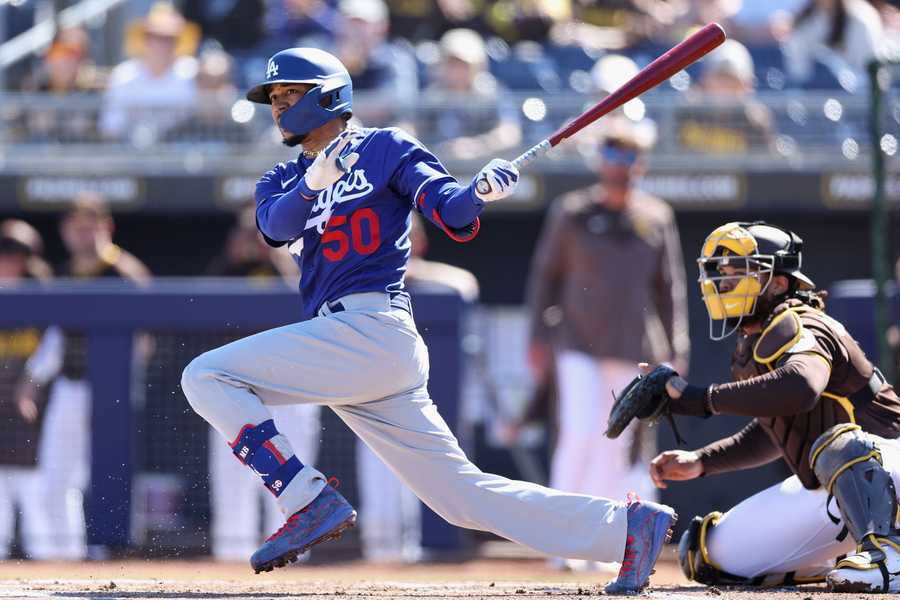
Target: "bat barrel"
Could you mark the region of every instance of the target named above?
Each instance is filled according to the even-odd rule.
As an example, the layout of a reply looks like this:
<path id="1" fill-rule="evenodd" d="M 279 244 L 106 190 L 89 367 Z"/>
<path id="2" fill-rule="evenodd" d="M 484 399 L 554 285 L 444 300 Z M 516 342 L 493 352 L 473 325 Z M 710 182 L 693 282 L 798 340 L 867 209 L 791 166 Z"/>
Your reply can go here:
<path id="1" fill-rule="evenodd" d="M 718 23 L 709 23 L 645 67 L 631 79 L 573 121 L 552 134 L 548 139 L 551 146 L 555 146 L 564 139 L 568 138 L 601 117 L 662 82 L 699 59 L 723 43 L 727 35 Z"/>
<path id="2" fill-rule="evenodd" d="M 515 168 L 521 168 L 543 154 L 566 138 L 570 137 L 588 125 L 646 91 L 652 88 L 701 58 L 724 42 L 726 35 L 721 26 L 716 23 L 710 23 L 687 38 L 644 68 L 631 79 L 588 110 L 512 161 Z"/>

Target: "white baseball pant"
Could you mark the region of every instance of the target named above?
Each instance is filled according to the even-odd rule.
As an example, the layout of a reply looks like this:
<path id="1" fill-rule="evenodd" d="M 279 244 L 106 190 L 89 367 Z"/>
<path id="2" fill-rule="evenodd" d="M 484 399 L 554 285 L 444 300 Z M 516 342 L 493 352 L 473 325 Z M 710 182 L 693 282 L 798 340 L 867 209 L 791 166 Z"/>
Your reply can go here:
<path id="1" fill-rule="evenodd" d="M 40 489 L 48 491 L 40 496 L 51 533 L 51 542 L 46 548 L 42 547 L 37 558 L 48 559 L 81 560 L 86 556 L 86 526 L 84 508 L 84 494 L 90 479 L 90 452 L 91 388 L 87 381 L 58 377 L 51 386 L 38 451 L 38 476 Z"/>
<path id="2" fill-rule="evenodd" d="M 795 572 L 798 579 L 823 576 L 834 566 L 836 557 L 854 551 L 856 543 L 849 535 L 842 541 L 837 540 L 844 523 L 836 524 L 826 514 L 827 491 L 822 488 L 811 490 L 804 488 L 796 476 L 792 476 L 746 499 L 724 514 L 720 521 L 707 534 L 707 546 L 710 559 L 725 571 L 738 576 L 751 577 L 767 574 Z M 900 440 L 883 440 L 874 436 L 882 453 L 884 466 L 891 474 L 895 486 L 900 490 Z M 829 507 L 832 515 L 841 517 L 833 498 Z"/>
<path id="3" fill-rule="evenodd" d="M 648 465 L 642 462 L 632 465 L 630 458 L 630 445 L 635 429 L 633 423 L 622 437 L 612 440 L 603 435 L 614 399 L 614 394 L 620 392 L 638 373 L 637 363 L 614 358 L 597 358 L 584 353 L 570 350 L 562 350 L 557 356 L 559 433 L 551 464 L 551 486 L 566 491 L 620 499 L 624 499 L 632 490 L 645 500 L 655 500 L 657 493 L 649 476 Z"/>
<path id="4" fill-rule="evenodd" d="M 489 531 L 550 555 L 610 562 L 622 560 L 627 522 L 625 504 L 613 500 L 559 491 L 482 472 L 468 460 L 427 394 L 428 353 L 409 313 L 391 306 L 388 294 L 364 293 L 338 299 L 347 310 L 332 314 L 326 305 L 316 318 L 260 333 L 201 355 L 185 369 L 181 384 L 193 409 L 207 420 L 228 440 L 233 440 L 245 424 L 258 424 L 272 418 L 268 406 L 301 403 L 328 405 L 431 509 L 456 526 Z M 283 511 L 290 513 L 308 504 L 326 484 L 323 475 L 307 464 L 278 497 Z"/>
<path id="5" fill-rule="evenodd" d="M 14 535 L 14 524 L 16 512 L 20 515 L 20 532 L 23 549 L 27 558 L 39 558 L 50 553 L 52 546 L 46 513 L 41 503 L 44 495 L 41 491 L 36 469 L 32 467 L 2 466 L 0 470 L 0 561 L 8 558 Z"/>

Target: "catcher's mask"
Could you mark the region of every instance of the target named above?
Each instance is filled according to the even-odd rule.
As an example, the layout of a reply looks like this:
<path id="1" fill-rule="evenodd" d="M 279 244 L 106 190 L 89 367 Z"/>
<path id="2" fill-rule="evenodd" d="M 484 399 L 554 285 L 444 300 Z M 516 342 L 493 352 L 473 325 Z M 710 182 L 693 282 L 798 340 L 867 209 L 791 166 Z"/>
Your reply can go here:
<path id="1" fill-rule="evenodd" d="M 794 233 L 763 222 L 746 223 L 732 222 L 718 227 L 705 239 L 698 262 L 701 293 L 710 319 L 709 335 L 712 340 L 721 340 L 732 334 L 749 318 L 755 317 L 760 298 L 766 291 L 774 275 L 785 275 L 790 281 L 789 293 L 815 288 L 813 282 L 800 271 L 802 240 Z M 724 269 L 730 266 L 734 271 Z"/>

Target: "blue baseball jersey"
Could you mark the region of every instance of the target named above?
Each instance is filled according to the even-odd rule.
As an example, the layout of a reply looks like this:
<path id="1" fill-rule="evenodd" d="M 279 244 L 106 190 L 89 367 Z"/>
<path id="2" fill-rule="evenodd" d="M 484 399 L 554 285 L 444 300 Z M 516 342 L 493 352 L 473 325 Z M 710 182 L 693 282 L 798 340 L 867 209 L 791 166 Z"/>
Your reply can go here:
<path id="1" fill-rule="evenodd" d="M 303 199 L 296 186 L 314 160 L 301 156 L 292 162 L 278 164 L 260 179 L 256 186 L 257 224 L 269 243 L 276 246 L 287 243 L 302 272 L 300 287 L 304 319 L 312 318 L 324 302 L 332 302 L 348 294 L 377 291 L 405 295 L 404 278 L 410 253 L 410 212 L 414 207 L 460 242 L 477 235 L 478 219 L 462 230 L 455 230 L 444 225 L 439 208 L 448 191 L 459 190 L 460 186 L 435 156 L 401 129 L 355 129 L 344 153 L 358 152 L 359 160 L 343 177 L 312 200 Z"/>

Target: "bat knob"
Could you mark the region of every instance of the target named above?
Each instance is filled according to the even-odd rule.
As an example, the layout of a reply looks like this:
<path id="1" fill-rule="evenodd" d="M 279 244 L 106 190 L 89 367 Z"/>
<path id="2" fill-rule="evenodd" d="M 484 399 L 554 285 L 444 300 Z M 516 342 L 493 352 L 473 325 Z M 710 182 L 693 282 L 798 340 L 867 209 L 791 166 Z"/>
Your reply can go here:
<path id="1" fill-rule="evenodd" d="M 476 191 L 481 194 L 487 194 L 491 192 L 491 187 L 489 183 L 486 178 L 482 178 L 476 182 Z"/>

